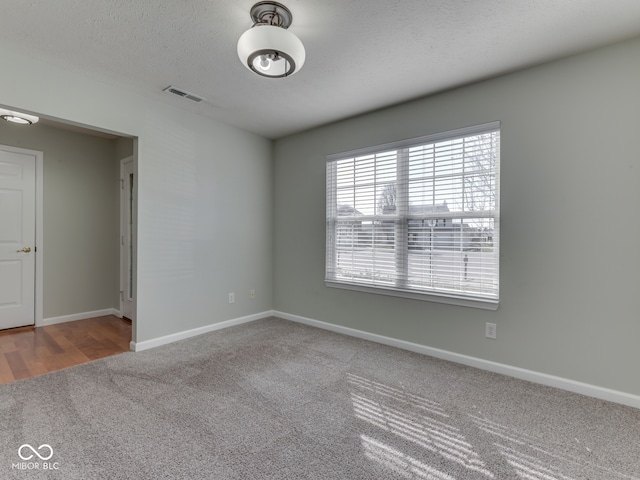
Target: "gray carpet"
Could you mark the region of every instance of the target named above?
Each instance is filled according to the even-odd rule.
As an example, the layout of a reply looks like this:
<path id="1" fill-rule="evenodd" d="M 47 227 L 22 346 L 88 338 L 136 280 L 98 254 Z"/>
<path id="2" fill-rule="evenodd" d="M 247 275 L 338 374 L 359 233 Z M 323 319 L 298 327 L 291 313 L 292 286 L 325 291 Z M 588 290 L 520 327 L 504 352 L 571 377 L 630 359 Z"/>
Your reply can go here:
<path id="1" fill-rule="evenodd" d="M 139 353 L 127 353 L 43 376 L 0 386 L 0 478 L 118 479 L 460 479 L 605 480 L 640 479 L 640 411 L 321 330 L 277 319 L 265 319 Z"/>

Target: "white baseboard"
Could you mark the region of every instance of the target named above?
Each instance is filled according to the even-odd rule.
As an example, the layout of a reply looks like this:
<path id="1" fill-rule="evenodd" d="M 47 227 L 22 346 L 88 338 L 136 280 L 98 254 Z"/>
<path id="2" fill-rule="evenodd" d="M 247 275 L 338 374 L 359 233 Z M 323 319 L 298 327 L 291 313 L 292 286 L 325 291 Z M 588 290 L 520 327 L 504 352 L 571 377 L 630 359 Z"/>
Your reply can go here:
<path id="1" fill-rule="evenodd" d="M 112 309 L 106 309 L 80 313 L 42 319 L 40 322 L 36 322 L 36 326 L 39 327 L 68 322 L 109 315 L 114 315 L 119 317 L 123 317 L 119 310 L 111 308 Z"/>
<path id="2" fill-rule="evenodd" d="M 580 382 L 568 379 L 469 356 L 397 339 L 303 317 L 282 312 L 274 311 L 273 316 L 327 330 L 426 355 L 454 362 L 540 384 L 553 387 L 596 398 L 633 407 L 640 408 L 640 396 Z"/>
<path id="3" fill-rule="evenodd" d="M 247 316 L 229 320 L 192 329 L 140 342 L 131 341 L 130 346 L 130 350 L 137 352 L 164 345 L 206 333 L 265 318 L 273 315 L 273 311 L 267 311 Z"/>

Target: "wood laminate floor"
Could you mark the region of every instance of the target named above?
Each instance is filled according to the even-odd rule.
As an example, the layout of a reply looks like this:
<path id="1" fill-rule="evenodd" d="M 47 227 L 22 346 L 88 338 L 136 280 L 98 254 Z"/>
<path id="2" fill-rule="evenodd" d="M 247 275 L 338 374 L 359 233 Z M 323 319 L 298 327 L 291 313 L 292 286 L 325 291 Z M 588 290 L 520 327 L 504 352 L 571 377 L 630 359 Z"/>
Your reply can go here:
<path id="1" fill-rule="evenodd" d="M 128 351 L 131 338 L 131 322 L 112 315 L 40 327 L 24 327 L 0 331 L 0 384 L 6 383 L 58 370 L 101 358 Z"/>

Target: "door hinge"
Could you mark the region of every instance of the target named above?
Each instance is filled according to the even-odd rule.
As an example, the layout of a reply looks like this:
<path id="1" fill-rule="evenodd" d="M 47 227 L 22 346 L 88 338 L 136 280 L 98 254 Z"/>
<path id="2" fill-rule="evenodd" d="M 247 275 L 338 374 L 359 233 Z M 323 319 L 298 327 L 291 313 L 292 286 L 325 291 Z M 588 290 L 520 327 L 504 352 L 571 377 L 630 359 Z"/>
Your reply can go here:
<path id="1" fill-rule="evenodd" d="M 121 185 L 121 190 L 124 190 L 124 179 L 122 178 L 119 180 Z"/>

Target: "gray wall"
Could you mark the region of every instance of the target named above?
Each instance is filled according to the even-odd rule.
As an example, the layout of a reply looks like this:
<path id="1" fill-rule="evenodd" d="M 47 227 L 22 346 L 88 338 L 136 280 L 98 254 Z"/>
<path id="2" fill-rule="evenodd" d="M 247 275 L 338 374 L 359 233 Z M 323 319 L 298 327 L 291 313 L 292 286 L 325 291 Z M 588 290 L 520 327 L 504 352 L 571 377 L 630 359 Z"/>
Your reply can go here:
<path id="1" fill-rule="evenodd" d="M 116 158 L 120 160 L 134 155 L 134 144 L 132 138 L 123 137 L 119 137 L 115 140 Z"/>
<path id="2" fill-rule="evenodd" d="M 116 141 L 55 128 L 40 123 L 27 127 L 0 122 L 0 144 L 44 151 L 43 174 L 44 222 L 42 251 L 44 255 L 43 274 L 43 317 L 48 318 L 112 308 L 119 309 L 119 193 L 117 180 L 119 176 L 119 163 L 116 153 Z"/>
<path id="3" fill-rule="evenodd" d="M 37 55 L 29 55 L 7 44 L 0 44 L 0 61 L 4 70 L 12 74 L 0 76 L 0 105 L 136 138 L 135 144 L 137 183 L 137 233 L 136 322 L 133 339 L 136 343 L 249 315 L 260 315 L 272 309 L 273 257 L 273 177 L 272 145 L 269 140 L 201 115 L 198 105 L 186 106 L 181 99 L 168 99 L 159 89 L 155 94 L 143 93 L 138 88 L 86 71 L 53 58 L 45 59 Z M 228 304 L 229 291 L 236 291 L 236 303 Z M 252 287 L 256 292 L 255 300 L 248 297 Z"/>
<path id="4" fill-rule="evenodd" d="M 275 142 L 275 185 L 274 306 L 276 310 L 625 392 L 640 395 L 640 382 L 637 369 L 640 364 L 640 326 L 637 299 L 640 289 L 640 218 L 640 154 L 636 143 L 640 132 L 640 96 L 637 89 L 640 76 L 640 38 L 624 43 L 284 138 Z M 325 155 L 342 151 L 493 121 L 502 121 L 501 150 L 501 304 L 496 312 L 326 288 L 323 283 L 325 238 Z M 496 322 L 498 340 L 484 339 L 485 322 Z"/>

